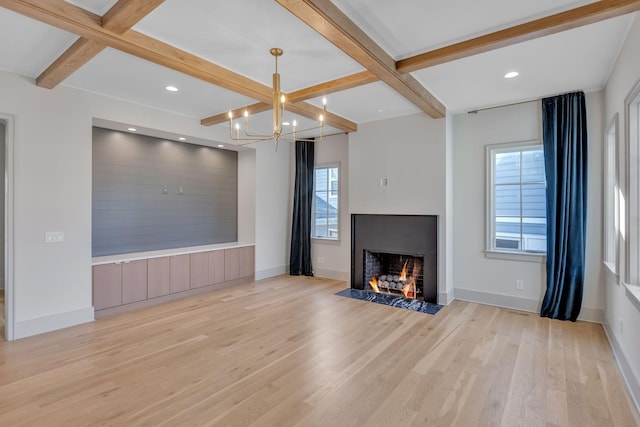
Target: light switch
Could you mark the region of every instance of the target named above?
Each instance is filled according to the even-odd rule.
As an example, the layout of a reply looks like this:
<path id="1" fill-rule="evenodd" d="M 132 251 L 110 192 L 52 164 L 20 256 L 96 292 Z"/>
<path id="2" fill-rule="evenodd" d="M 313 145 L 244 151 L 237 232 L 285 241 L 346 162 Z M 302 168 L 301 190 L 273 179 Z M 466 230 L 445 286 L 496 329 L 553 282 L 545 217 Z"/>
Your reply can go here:
<path id="1" fill-rule="evenodd" d="M 46 232 L 45 235 L 45 243 L 57 243 L 64 242 L 64 232 L 60 231 L 56 231 L 52 232 Z"/>

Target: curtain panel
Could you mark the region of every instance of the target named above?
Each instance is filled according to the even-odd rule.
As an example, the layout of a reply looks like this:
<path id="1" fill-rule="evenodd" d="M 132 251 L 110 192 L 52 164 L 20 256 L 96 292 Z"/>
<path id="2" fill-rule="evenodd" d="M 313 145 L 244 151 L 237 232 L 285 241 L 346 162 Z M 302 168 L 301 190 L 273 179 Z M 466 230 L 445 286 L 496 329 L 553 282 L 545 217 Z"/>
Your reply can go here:
<path id="1" fill-rule="evenodd" d="M 547 186 L 547 259 L 546 263 L 547 287 L 541 308 L 541 316 L 557 319 L 575 321 L 580 313 L 583 293 L 585 249 L 586 236 L 587 182 L 587 122 L 584 92 L 576 92 L 548 98 L 542 99 L 543 140 Z"/>
<path id="2" fill-rule="evenodd" d="M 311 220 L 314 189 L 314 141 L 296 141 L 295 146 L 296 167 L 295 172 L 295 181 L 292 222 L 290 261 L 290 275 L 298 275 L 313 276 L 311 257 Z"/>

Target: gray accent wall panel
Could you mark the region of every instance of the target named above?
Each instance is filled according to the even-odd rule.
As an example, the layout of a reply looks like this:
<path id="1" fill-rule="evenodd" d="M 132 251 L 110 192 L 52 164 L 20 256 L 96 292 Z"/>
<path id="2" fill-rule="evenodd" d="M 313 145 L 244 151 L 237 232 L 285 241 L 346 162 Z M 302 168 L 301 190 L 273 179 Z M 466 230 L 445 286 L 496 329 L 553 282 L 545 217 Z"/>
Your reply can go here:
<path id="1" fill-rule="evenodd" d="M 237 241 L 237 153 L 235 152 L 94 127 L 93 131 L 92 194 L 92 256 L 99 256 Z"/>

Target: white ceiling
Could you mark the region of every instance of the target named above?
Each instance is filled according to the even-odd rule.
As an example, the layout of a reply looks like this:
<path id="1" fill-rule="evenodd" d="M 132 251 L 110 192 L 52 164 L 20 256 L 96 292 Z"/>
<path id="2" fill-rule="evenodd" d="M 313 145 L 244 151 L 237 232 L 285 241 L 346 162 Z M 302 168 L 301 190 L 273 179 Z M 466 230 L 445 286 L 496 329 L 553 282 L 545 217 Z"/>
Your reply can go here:
<path id="1" fill-rule="evenodd" d="M 269 49 L 280 46 L 285 52 L 279 63 L 283 91 L 289 92 L 362 71 L 361 66 L 274 1 L 262 0 L 215 1 L 205 0 L 167 0 L 134 27 L 137 31 L 158 39 L 269 86 L 274 65 Z M 414 72 L 413 76 L 454 113 L 541 97 L 571 90 L 597 90 L 603 87 L 633 18 L 627 15 L 598 23 Z M 591 1 L 539 0 L 535 2 L 524 0 L 451 0 L 444 2 L 417 0 L 332 0 L 335 4 L 391 56 L 396 60 L 547 15 L 586 4 Z M 256 102 L 246 97 L 112 49 L 106 49 L 64 81 L 64 85 L 123 99 L 200 119 Z M 35 78 L 77 39 L 74 35 L 0 8 L 0 69 Z M 416 113 L 421 111 L 382 82 L 377 82 L 329 95 L 329 110 L 358 123 Z M 117 0 L 72 0 L 75 4 L 102 16 Z M 502 76 L 513 69 L 522 73 L 517 79 L 507 80 Z M 262 113 L 256 118 L 268 126 L 271 113 Z M 170 83 L 181 90 L 173 94 L 163 89 Z M 320 105 L 318 98 L 309 103 Z"/>

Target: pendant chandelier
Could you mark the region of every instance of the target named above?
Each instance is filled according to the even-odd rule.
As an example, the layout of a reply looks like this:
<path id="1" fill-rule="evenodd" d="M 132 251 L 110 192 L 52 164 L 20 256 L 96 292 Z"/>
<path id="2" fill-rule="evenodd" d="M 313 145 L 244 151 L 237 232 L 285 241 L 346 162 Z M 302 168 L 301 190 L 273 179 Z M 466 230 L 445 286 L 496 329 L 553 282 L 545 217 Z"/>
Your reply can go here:
<path id="1" fill-rule="evenodd" d="M 271 48 L 270 53 L 275 57 L 275 71 L 273 75 L 273 129 L 272 133 L 255 133 L 249 130 L 249 114 L 247 110 L 244 111 L 243 126 L 240 125 L 240 118 L 234 121 L 233 113 L 229 110 L 228 117 L 230 139 L 236 141 L 245 141 L 238 144 L 241 145 L 268 140 L 274 140 L 276 150 L 280 140 L 291 142 L 297 141 L 317 141 L 321 139 L 325 120 L 327 99 L 323 96 L 322 103 L 322 112 L 318 119 L 318 125 L 305 129 L 297 130 L 297 120 L 292 120 L 291 125 L 292 127 L 290 131 L 284 131 L 283 126 L 289 124 L 283 121 L 286 110 L 285 107 L 286 98 L 280 89 L 280 76 L 278 72 L 278 58 L 283 55 L 283 50 L 279 48 Z M 319 129 L 320 133 L 318 138 L 311 138 L 297 137 L 295 134 Z"/>

